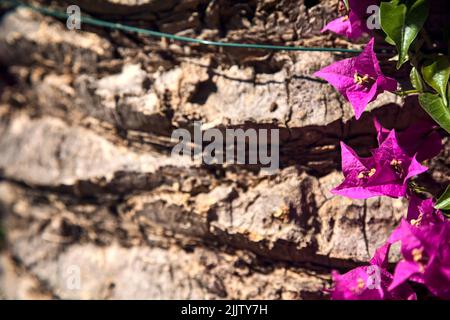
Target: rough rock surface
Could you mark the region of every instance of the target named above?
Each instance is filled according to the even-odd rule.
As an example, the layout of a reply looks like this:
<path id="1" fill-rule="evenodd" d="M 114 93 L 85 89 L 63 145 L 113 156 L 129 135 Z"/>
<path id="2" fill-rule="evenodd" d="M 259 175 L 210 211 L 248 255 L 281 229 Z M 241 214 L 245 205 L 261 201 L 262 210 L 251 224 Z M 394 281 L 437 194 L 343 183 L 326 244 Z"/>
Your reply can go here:
<path id="1" fill-rule="evenodd" d="M 405 214 L 406 202 L 396 199 L 380 198 L 358 201 L 334 196 L 328 191 L 340 181 L 339 141 L 343 140 L 364 154 L 376 143 L 371 118 L 376 115 L 386 127 L 403 129 L 424 115 L 414 100 L 404 102 L 392 94 L 385 94 L 372 104 L 360 122 L 355 122 L 351 107 L 328 85 L 312 77 L 312 72 L 343 56 L 329 53 L 256 51 L 246 49 L 216 48 L 166 41 L 84 25 L 81 31 L 69 31 L 61 21 L 24 9 L 6 12 L 0 21 L 0 210 L 6 237 L 0 267 L 0 293 L 6 298 L 269 299 L 319 299 L 325 297 L 322 289 L 328 286 L 332 269 L 344 270 L 366 262 Z M 319 32 L 324 23 L 333 17 L 337 1 L 269 0 L 240 1 L 190 0 L 94 1 L 70 1 L 80 5 L 83 11 L 107 20 L 116 20 L 126 12 L 126 23 L 182 35 L 214 40 L 313 46 L 352 46 L 347 43 Z M 192 129 L 193 121 L 201 121 L 204 128 L 275 128 L 280 130 L 280 170 L 274 175 L 265 175 L 255 166 L 233 165 L 206 166 L 186 157 L 171 156 L 173 130 L 179 128 Z M 429 165 L 435 170 L 421 179 L 437 193 L 448 180 L 450 146 L 447 142 L 446 149 Z M 80 287 L 72 286 L 73 272 L 80 274 Z"/>

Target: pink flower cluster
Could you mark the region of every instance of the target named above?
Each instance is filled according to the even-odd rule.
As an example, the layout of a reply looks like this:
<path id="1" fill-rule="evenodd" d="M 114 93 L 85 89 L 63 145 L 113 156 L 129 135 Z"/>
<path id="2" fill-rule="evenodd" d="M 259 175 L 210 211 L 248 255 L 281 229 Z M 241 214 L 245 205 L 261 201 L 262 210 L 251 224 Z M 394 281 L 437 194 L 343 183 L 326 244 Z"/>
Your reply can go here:
<path id="1" fill-rule="evenodd" d="M 378 139 L 379 147 L 373 150 L 371 157 L 363 158 L 358 156 L 356 152 L 342 142 L 341 146 L 342 168 L 345 179 L 341 184 L 332 190 L 333 193 L 356 199 L 364 199 L 376 196 L 387 196 L 397 198 L 407 196 L 409 179 L 424 172 L 429 169 L 418 162 L 433 158 L 438 154 L 442 148 L 441 139 L 438 133 L 434 132 L 432 124 L 427 122 L 418 123 L 398 135 L 395 130 L 386 130 L 375 120 L 375 125 L 378 129 Z"/>
<path id="2" fill-rule="evenodd" d="M 379 147 L 371 151 L 370 157 L 361 157 L 345 143 L 341 142 L 342 169 L 345 180 L 331 191 L 336 194 L 356 199 L 364 199 L 375 196 L 404 197 L 410 201 L 407 216 L 394 231 L 384 245 L 377 250 L 369 265 L 356 268 L 344 274 L 333 273 L 334 287 L 330 290 L 332 299 L 358 300 L 375 299 L 400 300 L 414 300 L 418 298 L 409 283 L 414 282 L 423 285 L 435 296 L 450 300 L 450 223 L 439 210 L 434 209 L 433 199 L 420 199 L 410 188 L 410 179 L 428 170 L 421 162 L 436 156 L 442 149 L 441 139 L 433 124 L 426 121 L 418 123 L 403 132 L 385 129 L 375 120 L 375 125 Z M 326 80 L 338 90 L 353 106 L 356 119 L 360 118 L 368 104 L 376 99 L 378 95 L 384 91 L 396 91 L 397 81 L 383 75 L 374 51 L 373 37 L 359 56 L 337 62 L 315 73 L 316 76 Z M 348 14 L 329 23 L 322 31 L 331 31 L 352 39 L 357 39 L 369 31 L 365 26 L 365 8 L 380 1 L 373 0 L 349 0 L 349 9 Z M 402 258 L 397 264 L 395 269 L 389 270 L 388 256 L 392 245 L 398 241 L 401 245 Z"/>
<path id="3" fill-rule="evenodd" d="M 368 104 L 376 99 L 379 94 L 385 91 L 395 91 L 397 88 L 397 81 L 391 78 L 384 76 L 380 68 L 379 63 L 373 49 L 374 45 L 374 39 L 372 38 L 364 50 L 359 56 L 339 61 L 315 73 L 315 76 L 325 79 L 337 89 L 352 105 L 354 109 L 356 119 L 360 118 L 365 109 Z"/>
<path id="4" fill-rule="evenodd" d="M 332 21 L 325 26 L 322 30 L 322 32 L 331 31 L 335 33 L 346 37 L 351 40 L 357 40 L 362 37 L 363 33 L 369 33 L 369 30 L 366 26 L 367 12 L 367 8 L 372 5 L 377 5 L 381 1 L 377 0 L 348 0 L 349 8 L 347 14 Z"/>

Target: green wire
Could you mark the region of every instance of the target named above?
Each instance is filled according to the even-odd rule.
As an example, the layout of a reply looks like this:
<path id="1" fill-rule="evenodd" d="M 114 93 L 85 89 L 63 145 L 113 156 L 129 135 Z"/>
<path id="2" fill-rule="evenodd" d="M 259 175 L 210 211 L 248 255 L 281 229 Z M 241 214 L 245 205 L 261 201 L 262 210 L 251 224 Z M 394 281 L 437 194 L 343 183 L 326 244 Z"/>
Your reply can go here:
<path id="1" fill-rule="evenodd" d="M 276 50 L 295 51 L 322 52 L 360 53 L 362 51 L 358 49 L 335 48 L 317 47 L 285 46 L 258 44 L 249 44 L 230 42 L 222 42 L 205 40 L 165 33 L 157 31 L 135 27 L 84 16 L 81 16 L 81 22 L 83 23 L 108 28 L 114 30 L 119 30 L 156 37 L 199 44 L 221 47 L 230 47 L 256 49 Z M 65 19 L 70 16 L 64 12 L 51 10 L 47 8 L 35 6 L 12 0 L 5 2 L 10 3 L 15 7 L 25 7 L 49 16 Z"/>

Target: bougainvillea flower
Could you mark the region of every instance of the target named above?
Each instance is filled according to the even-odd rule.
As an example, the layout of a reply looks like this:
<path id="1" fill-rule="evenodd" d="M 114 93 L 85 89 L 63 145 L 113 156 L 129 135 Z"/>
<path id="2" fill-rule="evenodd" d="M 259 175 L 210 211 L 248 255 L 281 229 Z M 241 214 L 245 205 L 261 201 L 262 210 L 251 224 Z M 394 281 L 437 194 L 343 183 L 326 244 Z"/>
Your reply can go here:
<path id="1" fill-rule="evenodd" d="M 411 157 L 415 154 L 417 154 L 417 160 L 420 162 L 429 159 L 431 159 L 438 155 L 442 149 L 442 140 L 439 134 L 436 130 L 436 125 L 430 121 L 422 120 L 424 121 L 419 121 L 410 126 L 404 131 L 397 133 L 398 142 L 404 152 Z M 377 131 L 377 137 L 379 145 L 381 145 L 391 131 L 382 127 L 378 120 L 374 118 L 374 124 Z"/>
<path id="2" fill-rule="evenodd" d="M 380 4 L 380 0 L 349 0 L 348 2 L 350 11 L 354 13 L 356 15 L 361 19 L 363 19 L 367 18 L 368 14 L 367 10 L 370 6 L 374 5 L 378 5 Z"/>
<path id="3" fill-rule="evenodd" d="M 409 223 L 403 219 L 401 223 L 388 240 L 389 245 L 401 240 L 401 251 L 404 258 L 397 265 L 394 274 L 394 278 L 388 290 L 395 290 L 402 285 L 408 280 L 420 283 L 426 286 L 432 294 L 445 299 L 450 299 L 450 222 L 445 220 L 441 223 L 416 226 Z"/>
<path id="4" fill-rule="evenodd" d="M 363 199 L 371 197 L 384 195 L 396 198 L 405 196 L 407 191 L 408 184 L 408 180 L 412 177 L 427 171 L 427 167 L 423 166 L 417 161 L 415 156 L 411 157 L 405 153 L 399 145 L 396 136 L 395 130 L 392 130 L 380 146 L 376 149 L 372 150 L 372 157 L 363 158 L 358 156 L 355 151 L 342 142 L 341 143 L 342 170 L 345 178 L 343 182 L 330 192 L 356 199 Z"/>
<path id="5" fill-rule="evenodd" d="M 413 225 L 418 227 L 426 225 L 439 224 L 444 222 L 445 218 L 440 210 L 434 209 L 434 203 L 433 199 L 422 199 L 414 195 L 410 196 L 408 209 L 407 220 Z"/>
<path id="6" fill-rule="evenodd" d="M 363 21 L 358 18 L 352 11 L 347 15 L 333 20 L 326 25 L 321 31 L 322 32 L 330 31 L 343 36 L 351 40 L 356 40 L 360 38 L 365 30 L 364 26 Z"/>
<path id="7" fill-rule="evenodd" d="M 366 266 L 358 267 L 346 273 L 341 275 L 334 271 L 332 275 L 334 283 L 331 293 L 331 299 L 336 300 L 416 300 L 416 295 L 409 285 L 406 283 L 401 284 L 393 290 L 388 289 L 394 277 L 386 270 L 383 259 L 375 256 L 371 261 L 371 266 Z M 377 252 L 376 255 L 383 255 Z"/>
<path id="8" fill-rule="evenodd" d="M 380 2 L 377 0 L 349 0 L 349 11 L 347 15 L 338 18 L 328 23 L 320 32 L 330 31 L 335 33 L 346 37 L 351 40 L 356 40 L 360 38 L 364 33 L 369 33 L 369 30 L 366 25 L 366 20 L 368 16 L 367 9 L 370 5 L 374 5 Z"/>
<path id="9" fill-rule="evenodd" d="M 324 79 L 332 85 L 350 102 L 354 109 L 356 119 L 359 119 L 368 104 L 376 99 L 379 94 L 385 91 L 395 91 L 397 88 L 397 83 L 394 79 L 384 76 L 381 70 L 376 56 L 374 52 L 374 39 L 372 38 L 361 54 L 354 58 L 345 59 L 337 62 L 318 71 L 314 75 Z"/>

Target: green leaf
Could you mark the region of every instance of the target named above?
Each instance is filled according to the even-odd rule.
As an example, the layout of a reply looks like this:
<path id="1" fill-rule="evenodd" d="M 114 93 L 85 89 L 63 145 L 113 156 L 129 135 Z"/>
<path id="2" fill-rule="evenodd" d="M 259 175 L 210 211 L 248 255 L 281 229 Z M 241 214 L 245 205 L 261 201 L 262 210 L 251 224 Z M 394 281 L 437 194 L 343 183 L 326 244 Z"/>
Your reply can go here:
<path id="1" fill-rule="evenodd" d="M 386 36 L 385 39 L 386 42 L 391 45 L 394 46 L 396 45 L 394 40 L 393 40 L 388 36 Z"/>
<path id="2" fill-rule="evenodd" d="M 381 2 L 380 11 L 381 27 L 388 37 L 388 38 L 394 42 L 399 54 L 397 69 L 399 69 L 408 59 L 408 50 L 422 28 L 428 15 L 429 8 L 427 0 L 407 0 L 401 3 L 397 0 L 394 0 L 390 2 Z"/>
<path id="3" fill-rule="evenodd" d="M 414 88 L 419 91 L 422 92 L 424 91 L 424 85 L 420 74 L 416 68 L 414 66 L 411 70 L 410 75 L 410 80 Z"/>
<path id="4" fill-rule="evenodd" d="M 439 198 L 436 203 L 435 207 L 436 209 L 445 210 L 450 210 L 450 184 L 445 191 Z"/>
<path id="5" fill-rule="evenodd" d="M 435 94 L 428 93 L 424 93 L 419 96 L 419 101 L 423 109 L 445 130 L 450 133 L 450 110 L 444 103 L 443 99 L 439 95 Z"/>
<path id="6" fill-rule="evenodd" d="M 447 85 L 449 80 L 450 72 L 450 62 L 446 56 L 438 56 L 436 59 L 427 61 L 422 68 L 422 73 L 425 81 L 429 85 L 439 93 L 442 98 L 443 96 L 445 105 L 447 105 L 447 101 L 446 97 L 447 93 Z"/>
<path id="7" fill-rule="evenodd" d="M 450 85 L 448 85 L 447 90 L 447 101 L 450 102 Z"/>

